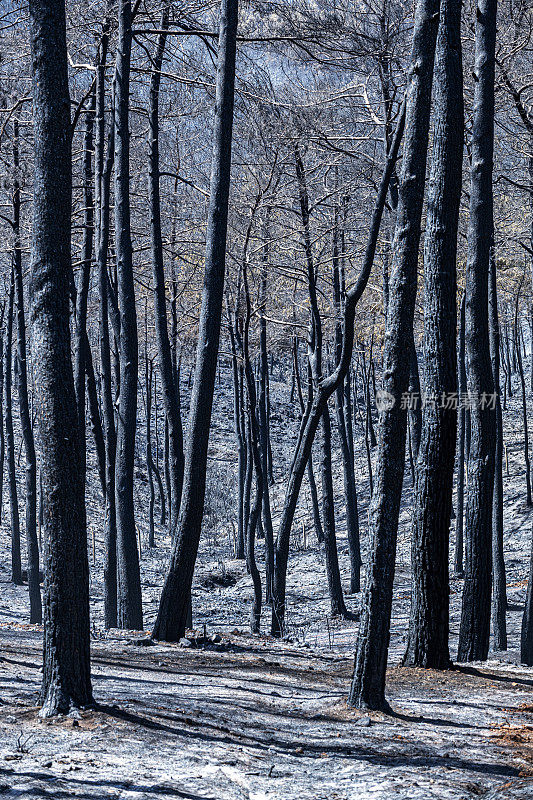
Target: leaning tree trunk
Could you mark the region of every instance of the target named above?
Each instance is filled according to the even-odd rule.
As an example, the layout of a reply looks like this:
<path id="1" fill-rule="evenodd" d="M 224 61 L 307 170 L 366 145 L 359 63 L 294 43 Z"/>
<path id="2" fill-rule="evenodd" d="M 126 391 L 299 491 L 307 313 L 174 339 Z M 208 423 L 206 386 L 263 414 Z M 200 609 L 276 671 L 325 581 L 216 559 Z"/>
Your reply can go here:
<path id="1" fill-rule="evenodd" d="M 28 395 L 27 367 L 26 326 L 24 307 L 23 275 L 22 270 L 22 255 L 20 247 L 20 187 L 18 178 L 19 162 L 18 139 L 18 124 L 16 124 L 16 131 L 14 139 L 14 153 L 15 181 L 13 197 L 15 246 L 14 259 L 14 275 L 17 330 L 17 345 L 16 370 L 21 430 L 24 443 L 26 464 L 25 477 L 25 487 L 26 491 L 25 506 L 27 554 L 27 571 L 30 606 L 30 623 L 42 623 L 42 608 L 40 587 L 39 548 L 37 534 L 37 465 L 34 439 Z"/>
<path id="2" fill-rule="evenodd" d="M 393 249 L 394 253 L 389 294 L 383 362 L 385 408 L 381 413 L 378 459 L 371 510 L 372 547 L 349 701 L 353 706 L 383 709 L 389 708 L 385 698 L 385 677 L 388 653 L 398 521 L 404 470 L 407 417 L 401 403 L 402 394 L 407 391 L 409 382 L 410 351 L 406 344 L 411 338 L 416 294 L 417 266 L 427 155 L 434 57 L 438 25 L 439 0 L 417 0 L 410 76 L 407 98 L 404 151 L 399 183 L 399 200 Z"/>
<path id="3" fill-rule="evenodd" d="M 194 569 L 200 537 L 205 496 L 207 456 L 222 313 L 229 194 L 230 184 L 238 0 L 222 0 L 218 50 L 218 62 L 216 84 L 216 106 L 206 246 L 204 287 L 201 306 L 195 374 L 190 406 L 189 429 L 182 498 L 177 534 L 174 541 L 168 575 L 165 582 L 153 634 L 156 639 L 175 641 L 184 635 Z"/>
<path id="4" fill-rule="evenodd" d="M 44 657 L 41 697 L 43 717 L 67 712 L 72 705 L 83 706 L 92 702 L 90 667 L 89 583 L 86 518 L 80 443 L 70 346 L 69 302 L 72 172 L 65 10 L 64 0 L 29 0 L 33 88 L 34 142 L 34 214 L 31 275 L 31 315 L 37 427 L 42 486 L 45 585 L 44 598 Z"/>
<path id="5" fill-rule="evenodd" d="M 177 524 L 182 492 L 184 463 L 182 426 L 177 395 L 176 374 L 174 370 L 168 330 L 161 225 L 159 158 L 159 96 L 161 72 L 169 21 L 169 6 L 164 6 L 160 22 L 160 31 L 153 59 L 153 68 L 150 84 L 149 132 L 149 194 L 152 244 L 152 267 L 154 291 L 155 322 L 159 364 L 168 430 L 170 493 L 168 500 L 170 519 L 170 529 L 173 536 Z"/>
<path id="6" fill-rule="evenodd" d="M 422 409 L 422 427 L 417 464 L 413 515 L 411 608 L 408 641 L 404 664 L 439 669 L 449 668 L 449 531 L 451 515 L 457 420 L 456 329 L 456 268 L 459 207 L 462 186 L 463 120 L 463 86 L 461 44 L 461 0 L 441 0 L 439 29 L 436 48 L 434 101 L 435 113 L 432 160 L 428 192 L 428 210 L 425 234 L 424 263 L 425 394 L 427 399 Z"/>
<path id="7" fill-rule="evenodd" d="M 138 341 L 133 270 L 130 212 L 129 125 L 129 85 L 132 35 L 132 15 L 131 0 L 119 0 L 119 21 L 114 91 L 115 151 L 115 238 L 120 319 L 120 388 L 117 427 L 117 443 L 115 477 L 117 536 L 118 610 L 118 624 L 120 628 L 141 630 L 143 626 L 141 587 L 133 498 L 135 438 L 136 430 L 138 365 Z"/>
<path id="8" fill-rule="evenodd" d="M 471 438 L 469 459 L 465 538 L 468 550 L 463 592 L 458 652 L 458 661 L 485 660 L 488 654 L 490 631 L 492 560 L 492 507 L 496 429 L 496 417 L 491 403 L 483 400 L 493 396 L 494 386 L 490 353 L 488 315 L 488 294 L 490 251 L 492 243 L 493 219 L 492 173 L 494 128 L 494 78 L 497 0 L 479 0 L 475 26 L 474 116 L 472 133 L 470 211 L 468 229 L 468 255 L 466 279 L 466 349 L 468 364 L 468 391 L 470 396 Z"/>

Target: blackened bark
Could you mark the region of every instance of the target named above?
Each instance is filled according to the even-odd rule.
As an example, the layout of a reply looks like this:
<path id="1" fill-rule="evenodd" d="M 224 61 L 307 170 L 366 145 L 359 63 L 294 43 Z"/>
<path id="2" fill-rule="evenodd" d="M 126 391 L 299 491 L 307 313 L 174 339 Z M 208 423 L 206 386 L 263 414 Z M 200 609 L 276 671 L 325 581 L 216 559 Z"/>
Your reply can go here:
<path id="1" fill-rule="evenodd" d="M 492 518 L 492 612 L 493 642 L 495 650 L 507 650 L 506 614 L 507 606 L 505 561 L 504 556 L 503 495 L 503 477 L 502 473 L 503 449 L 503 435 L 502 412 L 500 397 L 500 343 L 496 270 L 496 261 L 493 247 L 491 253 L 489 271 L 489 328 L 491 357 L 495 396 L 496 425 L 495 460 Z"/>
<path id="2" fill-rule="evenodd" d="M 416 470 L 412 539 L 412 588 L 410 622 L 405 664 L 440 669 L 449 668 L 449 530 L 451 514 L 457 421 L 456 330 L 456 269 L 458 218 L 462 181 L 462 163 L 464 126 L 461 42 L 461 0 L 441 0 L 435 64 L 433 101 L 435 110 L 432 159 L 428 191 L 428 205 L 424 249 L 424 366 L 424 383 L 426 399 L 422 409 L 422 428 Z"/>
<path id="3" fill-rule="evenodd" d="M 153 58 L 153 67 L 150 84 L 149 128 L 149 192 L 151 227 L 152 259 L 155 323 L 160 373 L 168 430 L 170 488 L 169 506 L 171 535 L 174 535 L 178 519 L 183 483 L 184 456 L 183 447 L 183 431 L 177 395 L 176 374 L 173 366 L 167 319 L 165 281 L 161 225 L 159 159 L 159 97 L 161 70 L 164 55 L 169 19 L 169 7 L 165 5 L 160 21 L 160 31 Z"/>
<path id="4" fill-rule="evenodd" d="M 42 608 L 40 588 L 39 549 L 37 534 L 37 467 L 34 438 L 29 405 L 27 374 L 26 321 L 25 319 L 22 265 L 22 255 L 20 245 L 20 187 L 18 178 L 19 164 L 18 139 L 18 124 L 15 122 L 14 151 L 14 161 L 15 175 L 13 199 L 15 248 L 14 257 L 14 273 L 17 333 L 17 347 L 16 370 L 20 421 L 25 453 L 26 466 L 25 473 L 25 512 L 27 555 L 27 571 L 30 606 L 30 623 L 42 623 Z"/>
<path id="5" fill-rule="evenodd" d="M 104 153 L 105 125 L 105 72 L 109 35 L 109 22 L 105 21 L 99 49 L 96 76 L 95 180 L 95 230 L 96 258 L 100 303 L 99 326 L 102 414 L 103 431 L 105 447 L 105 499 L 106 503 L 104 537 L 105 541 L 104 570 L 104 623 L 106 628 L 117 627 L 117 588 L 115 480 L 116 434 L 114 414 L 110 341 L 107 260 L 108 255 L 110 211 L 109 207 L 111 174 L 114 157 L 114 123 L 110 125 L 107 157 Z"/>
<path id="6" fill-rule="evenodd" d="M 361 561 L 357 496 L 355 478 L 351 408 L 349 385 L 349 375 L 344 382 L 340 384 L 335 393 L 335 402 L 338 432 L 340 441 L 343 466 L 344 496 L 345 500 L 347 537 L 349 546 L 350 562 L 350 593 L 356 593 L 360 591 L 360 577 Z M 335 357 L 338 364 L 342 350 L 342 320 L 341 316 L 342 304 L 345 294 L 343 262 L 344 255 L 343 236 L 339 237 L 342 244 L 342 251 L 339 255 L 337 242 L 338 230 L 338 211 L 335 207 L 335 213 L 333 239 L 333 263 L 332 267 L 333 275 L 334 303 L 336 315 L 335 336 Z"/>
<path id="7" fill-rule="evenodd" d="M 189 431 L 185 464 L 183 493 L 177 532 L 172 551 L 170 566 L 163 590 L 153 634 L 156 639 L 174 641 L 183 636 L 202 523 L 205 494 L 207 455 L 222 313 L 228 209 L 230 181 L 238 4 L 237 0 L 222 0 L 218 52 L 213 156 L 212 160 L 206 248 L 204 285 L 201 308 L 195 373 L 190 406 Z"/>
<path id="8" fill-rule="evenodd" d="M 312 506 L 313 522 L 318 543 L 324 542 L 324 536 L 320 512 L 316 482 L 314 474 L 312 451 L 310 452 L 307 464 L 307 473 Z M 297 391 L 302 416 L 302 420 L 306 415 L 302 389 L 299 365 L 298 348 L 298 338 L 295 336 L 293 344 L 293 355 L 294 373 Z M 308 402 L 310 407 L 312 401 L 312 380 L 310 374 L 310 369 L 309 371 L 307 387 L 308 391 Z"/>
<path id="9" fill-rule="evenodd" d="M 139 558 L 134 513 L 133 485 L 137 403 L 138 359 L 138 341 L 131 237 L 129 172 L 129 94 L 132 28 L 132 15 L 131 0 L 119 0 L 119 21 L 114 90 L 115 152 L 115 239 L 120 319 L 120 387 L 117 428 L 117 442 L 115 476 L 117 538 L 118 610 L 118 624 L 120 628 L 141 630 L 143 626 Z"/>
<path id="10" fill-rule="evenodd" d="M 464 571 L 463 555 L 464 551 L 464 503 L 465 475 L 466 429 L 466 406 L 463 401 L 466 391 L 465 334 L 465 293 L 463 292 L 460 310 L 459 343 L 458 352 L 458 387 L 459 409 L 458 413 L 457 484 L 457 501 L 455 543 L 454 570 L 457 577 L 463 577 Z"/>
<path id="11" fill-rule="evenodd" d="M 34 141 L 34 213 L 31 278 L 31 315 L 37 427 L 42 487 L 45 588 L 44 599 L 44 654 L 41 716 L 68 712 L 71 705 L 83 706 L 92 702 L 90 671 L 89 583 L 85 505 L 78 422 L 70 348 L 69 297 L 72 172 L 65 11 L 63 0 L 29 0 L 33 88 Z"/>
<path id="12" fill-rule="evenodd" d="M 87 336 L 87 306 L 93 246 L 93 231 L 94 219 L 92 163 L 93 145 L 93 134 L 95 107 L 95 93 L 93 90 L 88 111 L 85 116 L 85 125 L 83 151 L 84 215 L 81 265 L 77 288 L 75 304 L 75 335 L 74 378 L 79 427 L 79 437 L 82 456 L 82 466 L 84 485 L 86 473 L 86 431 L 85 408 L 86 404 L 85 383 L 85 368 L 86 360 L 89 356 Z"/>
<path id="13" fill-rule="evenodd" d="M 12 349 L 13 329 L 14 295 L 15 286 L 14 277 L 14 269 L 12 267 L 6 317 L 6 327 L 4 347 L 4 377 L 6 448 L 11 530 L 11 580 L 16 585 L 22 585 L 21 553 L 20 538 L 20 520 L 16 479 L 15 450 L 12 410 Z"/>
<path id="14" fill-rule="evenodd" d="M 349 701 L 354 706 L 381 709 L 389 708 L 385 698 L 385 679 L 388 651 L 399 510 L 404 472 L 407 419 L 407 412 L 401 408 L 401 395 L 407 391 L 409 382 L 410 350 L 406 345 L 412 334 L 416 287 L 418 254 L 426 168 L 433 70 L 439 6 L 438 0 L 418 0 L 415 12 L 413 43 L 407 100 L 404 152 L 399 182 L 399 196 L 383 360 L 383 389 L 393 397 L 381 414 L 377 469 L 371 508 L 372 547 L 362 615 L 356 650 L 355 665 Z"/>
<path id="15" fill-rule="evenodd" d="M 524 451 L 526 494 L 526 505 L 530 508 L 533 504 L 531 486 L 531 468 L 529 454 L 529 444 L 528 421 L 526 387 L 521 348 L 520 339 L 519 301 L 523 279 L 523 277 L 517 290 L 515 305 L 515 319 L 514 317 L 515 346 L 517 357 L 517 364 L 521 388 L 522 411 L 524 438 Z"/>
<path id="16" fill-rule="evenodd" d="M 259 441 L 262 471 L 262 519 L 265 536 L 265 598 L 267 603 L 271 603 L 272 595 L 272 586 L 274 563 L 274 538 L 270 502 L 268 467 L 269 467 L 269 442 L 270 438 L 269 429 L 270 424 L 268 404 L 268 365 L 267 342 L 267 329 L 265 315 L 265 308 L 267 299 L 269 223 L 270 209 L 267 207 L 264 234 L 265 239 L 261 275 L 259 325 L 259 394 L 258 399 Z"/>
<path id="17" fill-rule="evenodd" d="M 422 403 L 419 372 L 418 359 L 414 338 L 414 331 L 411 332 L 409 348 L 410 348 L 409 386 L 408 390 L 413 400 L 409 407 L 409 428 L 411 436 L 412 457 L 415 464 L 417 460 L 422 431 Z"/>
<path id="18" fill-rule="evenodd" d="M 494 78 L 497 0 L 480 0 L 476 10 L 475 32 L 474 105 L 471 151 L 471 181 L 466 284 L 466 348 L 468 364 L 468 390 L 471 396 L 471 438 L 469 459 L 465 538 L 468 550 L 462 604 L 458 654 L 458 661 L 484 660 L 488 654 L 490 630 L 492 557 L 492 500 L 494 480 L 494 453 L 496 434 L 495 412 L 483 398 L 493 397 L 494 385 L 490 355 L 488 316 L 488 280 L 493 221 L 492 175 L 494 128 Z"/>
<path id="19" fill-rule="evenodd" d="M 242 365 L 239 365 L 236 349 L 234 329 L 232 324 L 228 306 L 228 327 L 232 357 L 232 367 L 234 410 L 234 430 L 237 442 L 238 459 L 237 524 L 235 547 L 235 558 L 241 560 L 245 558 L 245 543 L 244 539 L 245 533 L 244 500 L 246 465 L 246 432 L 242 426 L 242 401 Z"/>
<path id="20" fill-rule="evenodd" d="M 151 548 L 155 546 L 154 505 L 155 503 L 155 494 L 153 474 L 153 467 L 151 433 L 152 384 L 153 380 L 153 362 L 148 357 L 145 350 L 145 380 L 146 402 L 145 406 L 146 418 L 146 435 L 145 439 L 146 451 L 146 464 L 149 486 L 149 527 L 148 546 Z"/>

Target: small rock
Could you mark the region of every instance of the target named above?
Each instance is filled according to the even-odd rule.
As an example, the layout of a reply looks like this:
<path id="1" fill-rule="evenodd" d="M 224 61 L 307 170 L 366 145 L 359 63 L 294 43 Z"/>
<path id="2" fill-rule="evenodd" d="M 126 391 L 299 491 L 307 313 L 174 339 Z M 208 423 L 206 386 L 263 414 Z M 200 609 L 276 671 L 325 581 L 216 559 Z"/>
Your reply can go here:
<path id="1" fill-rule="evenodd" d="M 365 716 L 366 717 L 362 717 L 355 723 L 359 726 L 364 727 L 370 727 L 371 725 L 371 720 L 370 718 Z"/>
<path id="2" fill-rule="evenodd" d="M 189 648 L 193 646 L 193 644 L 191 640 L 184 637 L 183 637 L 178 641 L 179 646 L 184 647 L 189 647 Z"/>

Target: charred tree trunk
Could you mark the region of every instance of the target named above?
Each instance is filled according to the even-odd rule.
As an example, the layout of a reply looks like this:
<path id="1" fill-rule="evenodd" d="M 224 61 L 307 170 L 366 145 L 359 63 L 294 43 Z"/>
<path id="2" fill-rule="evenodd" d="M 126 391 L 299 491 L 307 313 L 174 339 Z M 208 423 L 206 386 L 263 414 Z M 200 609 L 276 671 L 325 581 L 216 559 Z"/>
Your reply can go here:
<path id="1" fill-rule="evenodd" d="M 441 0 L 439 28 L 436 47 L 434 101 L 435 113 L 432 159 L 428 192 L 428 210 L 425 234 L 424 255 L 425 403 L 422 410 L 422 427 L 416 471 L 412 540 L 412 593 L 408 643 L 404 661 L 407 665 L 442 669 L 449 668 L 449 531 L 451 515 L 457 422 L 457 408 L 453 400 L 457 396 L 456 355 L 456 268 L 459 207 L 462 185 L 463 123 L 463 81 L 461 47 L 461 0 Z"/>
<path id="2" fill-rule="evenodd" d="M 492 397 L 494 389 L 489 340 L 488 311 L 488 280 L 493 221 L 492 173 L 494 128 L 494 77 L 497 0 L 480 0 L 476 17 L 474 108 L 472 137 L 470 210 L 468 230 L 468 251 L 466 293 L 466 349 L 468 361 L 468 390 L 472 400 L 470 404 L 471 428 L 466 518 L 466 540 L 468 552 L 462 602 L 458 655 L 458 661 L 485 660 L 488 654 L 490 630 L 492 560 L 491 555 L 492 533 L 492 502 L 494 479 L 495 414 L 488 403 L 482 404 L 482 397 Z"/>
<path id="3" fill-rule="evenodd" d="M 173 536 L 178 519 L 183 483 L 184 456 L 183 449 L 183 434 L 179 404 L 177 396 L 176 373 L 173 367 L 170 341 L 168 332 L 161 224 L 159 173 L 159 95 L 161 72 L 169 21 L 169 6 L 164 6 L 160 22 L 160 32 L 153 59 L 153 68 L 150 85 L 149 132 L 149 185 L 152 249 L 152 271 L 153 275 L 155 322 L 160 372 L 168 430 L 170 487 L 169 506 L 171 535 Z"/>
<path id="4" fill-rule="evenodd" d="M 355 477 L 349 375 L 337 389 L 335 395 L 337 426 L 340 441 L 343 466 L 344 492 L 346 513 L 346 524 L 350 558 L 350 593 L 356 593 L 360 591 L 360 580 L 361 558 L 359 532 L 359 526 Z M 334 300 L 336 315 L 335 338 L 335 357 L 338 364 L 342 350 L 342 325 L 341 312 L 345 293 L 343 265 L 344 251 L 339 255 L 337 241 L 338 219 L 338 211 L 335 207 L 333 250 L 333 276 Z"/>
<path id="5" fill-rule="evenodd" d="M 117 627 L 117 571 L 116 548 L 116 509 L 115 486 L 116 434 L 114 414 L 110 341 L 107 261 L 109 244 L 110 202 L 110 188 L 112 167 L 114 159 L 114 122 L 110 126 L 107 156 L 104 155 L 105 124 L 105 72 L 109 35 L 109 22 L 105 21 L 101 39 L 96 74 L 95 179 L 95 227 L 96 261 L 98 276 L 98 287 L 100 300 L 99 331 L 103 433 L 105 446 L 105 500 L 106 504 L 104 530 L 105 547 L 104 564 L 104 624 L 107 629 Z"/>
<path id="6" fill-rule="evenodd" d="M 131 0 L 119 0 L 118 15 L 119 23 L 114 88 L 115 158 L 115 239 L 118 286 L 118 301 L 120 316 L 120 389 L 118 411 L 115 477 L 117 536 L 118 624 L 120 628 L 140 630 L 143 626 L 139 558 L 135 523 L 133 494 L 138 372 L 138 342 L 130 219 L 129 116 L 130 69 L 132 32 L 132 15 Z"/>
<path id="7" fill-rule="evenodd" d="M 222 310 L 229 193 L 230 181 L 238 4 L 237 0 L 222 0 L 218 50 L 218 62 L 216 84 L 216 107 L 206 248 L 204 288 L 202 298 L 195 374 L 190 406 L 189 431 L 185 464 L 183 495 L 177 534 L 174 542 L 169 569 L 163 590 L 153 634 L 155 638 L 170 641 L 178 640 L 184 634 L 193 575 L 200 537 L 205 495 L 207 455 L 220 332 Z"/>
<path id="8" fill-rule="evenodd" d="M 352 705 L 383 710 L 389 708 L 385 696 L 385 677 L 388 653 L 398 521 L 405 461 L 407 413 L 401 406 L 401 398 L 409 384 L 410 350 L 404 345 L 411 339 L 416 295 L 417 266 L 426 168 L 435 46 L 437 37 L 439 0 L 418 0 L 415 12 L 411 66 L 407 96 L 404 151 L 399 183 L 399 196 L 383 360 L 384 407 L 381 414 L 377 470 L 371 509 L 372 548 L 349 700 Z"/>
<path id="9" fill-rule="evenodd" d="M 4 353 L 4 375 L 6 448 L 11 528 L 11 580 L 16 585 L 22 585 L 21 549 L 20 540 L 20 520 L 16 479 L 15 448 L 12 411 L 12 351 L 13 329 L 14 299 L 14 267 L 12 267 L 6 317 L 6 327 Z"/>
<path id="10" fill-rule="evenodd" d="M 489 269 L 489 334 L 495 397 L 496 423 L 495 462 L 492 515 L 492 617 L 494 650 L 507 650 L 506 613 L 507 607 L 505 562 L 504 558 L 503 489 L 502 463 L 503 457 L 503 435 L 502 412 L 500 397 L 500 344 L 496 271 L 496 262 L 494 250 L 492 250 Z"/>
<path id="11" fill-rule="evenodd" d="M 460 309 L 460 318 L 458 358 L 458 395 L 459 399 L 458 422 L 458 442 L 457 495 L 456 530 L 454 565 L 454 570 L 457 577 L 464 577 L 464 563 L 463 559 L 464 549 L 464 501 L 465 479 L 466 431 L 466 416 L 467 410 L 463 399 L 466 393 L 465 335 L 465 294 L 463 293 Z"/>
<path id="12" fill-rule="evenodd" d="M 33 361 L 35 376 L 36 414 L 42 485 L 45 584 L 44 603 L 44 648 L 41 715 L 45 717 L 68 712 L 71 705 L 84 706 L 92 702 L 90 667 L 89 580 L 82 460 L 70 348 L 69 301 L 72 171 L 65 10 L 63 0 L 29 0 L 33 90 L 34 140 L 34 217 L 31 280 L 31 310 Z"/>
<path id="13" fill-rule="evenodd" d="M 42 609 L 39 571 L 39 548 L 37 534 L 37 465 L 28 394 L 27 368 L 26 325 L 24 306 L 24 299 L 22 265 L 22 255 L 20 245 L 20 187 L 18 178 L 19 164 L 18 139 L 18 124 L 15 123 L 14 156 L 15 177 L 13 201 L 15 246 L 14 259 L 14 275 L 17 329 L 17 347 L 16 368 L 20 421 L 26 461 L 25 477 L 26 511 L 27 572 L 30 606 L 30 623 L 42 623 Z"/>

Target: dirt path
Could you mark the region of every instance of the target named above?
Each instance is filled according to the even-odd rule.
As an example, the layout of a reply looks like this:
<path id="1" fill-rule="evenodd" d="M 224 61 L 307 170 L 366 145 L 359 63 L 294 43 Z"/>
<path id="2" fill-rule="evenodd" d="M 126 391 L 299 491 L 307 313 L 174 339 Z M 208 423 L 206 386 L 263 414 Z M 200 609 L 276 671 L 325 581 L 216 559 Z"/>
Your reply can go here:
<path id="1" fill-rule="evenodd" d="M 393 717 L 355 712 L 345 705 L 351 660 L 288 644 L 241 635 L 226 636 L 206 650 L 167 645 L 139 646 L 118 638 L 93 642 L 94 690 L 100 708 L 54 721 L 39 721 L 36 711 L 40 661 L 40 632 L 5 626 L 0 631 L 0 796 L 32 798 L 136 798 L 210 798 L 218 800 L 356 800 L 388 798 L 533 798 L 533 747 L 532 672 L 496 663 L 445 673 L 397 668 L 390 670 L 389 693 L 397 715 Z"/>

